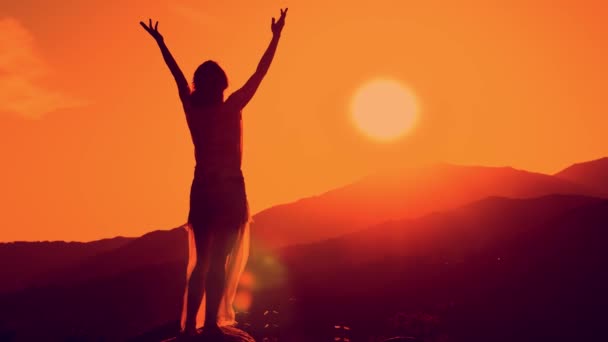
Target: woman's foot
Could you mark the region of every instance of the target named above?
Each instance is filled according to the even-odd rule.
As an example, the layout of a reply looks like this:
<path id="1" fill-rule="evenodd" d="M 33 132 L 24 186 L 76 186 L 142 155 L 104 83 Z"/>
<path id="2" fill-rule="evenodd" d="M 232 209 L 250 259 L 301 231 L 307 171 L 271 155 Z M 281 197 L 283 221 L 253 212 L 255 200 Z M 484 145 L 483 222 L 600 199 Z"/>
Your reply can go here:
<path id="1" fill-rule="evenodd" d="M 196 334 L 191 332 L 189 333 L 185 331 L 181 331 L 177 336 L 175 340 L 177 342 L 189 342 L 194 341 L 197 335 Z"/>
<path id="2" fill-rule="evenodd" d="M 179 333 L 181 334 L 179 335 L 186 336 L 196 336 L 197 334 L 197 330 L 195 324 L 192 324 L 186 323 L 185 329 Z"/>
<path id="3" fill-rule="evenodd" d="M 222 330 L 217 324 L 217 323 L 208 324 L 206 323 L 203 328 L 202 333 L 203 336 L 207 336 L 220 337 L 224 336 L 224 334 Z"/>

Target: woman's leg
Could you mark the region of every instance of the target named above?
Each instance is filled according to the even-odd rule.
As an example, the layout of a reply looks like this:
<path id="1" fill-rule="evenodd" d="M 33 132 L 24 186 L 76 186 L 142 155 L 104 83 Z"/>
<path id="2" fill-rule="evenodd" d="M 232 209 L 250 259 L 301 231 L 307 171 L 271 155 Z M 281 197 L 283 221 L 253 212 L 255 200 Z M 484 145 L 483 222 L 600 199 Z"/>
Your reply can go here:
<path id="1" fill-rule="evenodd" d="M 193 227 L 197 258 L 196 263 L 189 280 L 188 287 L 187 310 L 185 326 L 185 333 L 194 333 L 196 330 L 196 318 L 201 304 L 205 289 L 205 279 L 209 269 L 210 253 L 210 246 L 211 240 L 208 228 L 206 229 L 197 231 L 196 227 Z"/>
<path id="2" fill-rule="evenodd" d="M 213 329 L 217 327 L 217 322 L 219 307 L 224 294 L 226 283 L 226 269 L 225 271 L 227 257 L 234 244 L 236 233 L 231 232 L 236 228 L 226 226 L 226 222 L 220 227 L 216 227 L 211 246 L 209 270 L 206 281 L 206 287 L 207 297 L 206 301 L 205 326 Z"/>

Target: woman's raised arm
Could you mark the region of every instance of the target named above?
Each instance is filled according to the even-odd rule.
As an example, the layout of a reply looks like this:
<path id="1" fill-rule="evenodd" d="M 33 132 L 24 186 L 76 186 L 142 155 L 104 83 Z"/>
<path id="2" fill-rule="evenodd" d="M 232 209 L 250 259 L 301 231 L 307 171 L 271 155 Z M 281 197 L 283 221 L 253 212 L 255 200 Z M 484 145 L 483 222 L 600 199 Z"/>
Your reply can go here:
<path id="1" fill-rule="evenodd" d="M 272 39 L 267 49 L 261 59 L 255 72 L 248 80 L 243 87 L 236 91 L 228 98 L 226 102 L 234 105 L 241 109 L 249 102 L 255 93 L 268 70 L 272 61 L 277 48 L 281 33 L 285 23 L 285 19 L 288 8 L 284 10 L 281 9 L 281 15 L 278 21 L 273 16 L 271 24 L 271 28 L 273 35 Z"/>
<path id="2" fill-rule="evenodd" d="M 179 95 L 181 100 L 184 105 L 187 103 L 190 93 L 190 89 L 187 81 L 183 73 L 167 47 L 162 36 L 158 30 L 158 20 L 153 27 L 151 18 L 148 25 L 141 21 L 140 24 L 155 40 L 158 44 L 165 62 L 169 68 L 177 84 Z"/>

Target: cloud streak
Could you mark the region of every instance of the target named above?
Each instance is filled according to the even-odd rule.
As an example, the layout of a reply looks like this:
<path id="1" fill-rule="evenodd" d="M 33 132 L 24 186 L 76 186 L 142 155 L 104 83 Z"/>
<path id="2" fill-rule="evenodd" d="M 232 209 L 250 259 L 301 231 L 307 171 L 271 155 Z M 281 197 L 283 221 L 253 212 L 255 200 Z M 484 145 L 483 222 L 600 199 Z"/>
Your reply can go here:
<path id="1" fill-rule="evenodd" d="M 40 57 L 35 48 L 35 41 L 33 35 L 18 21 L 12 18 L 0 18 L 0 112 L 7 113 L 30 119 L 38 119 L 48 113 L 61 109 L 82 106 L 85 102 L 62 92 L 50 89 L 42 84 L 42 81 L 52 73 L 50 66 Z"/>

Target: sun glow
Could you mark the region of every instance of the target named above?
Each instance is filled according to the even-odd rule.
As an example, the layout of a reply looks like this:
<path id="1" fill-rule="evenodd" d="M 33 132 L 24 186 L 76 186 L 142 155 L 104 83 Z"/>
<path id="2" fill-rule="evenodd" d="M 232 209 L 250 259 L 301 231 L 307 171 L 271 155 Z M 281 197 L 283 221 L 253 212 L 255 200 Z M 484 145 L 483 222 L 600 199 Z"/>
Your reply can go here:
<path id="1" fill-rule="evenodd" d="M 385 79 L 378 79 L 367 83 L 360 87 L 356 92 L 351 103 L 351 109 L 353 121 L 359 130 L 369 137 L 382 141 L 392 141 L 402 136 L 406 133 L 411 130 L 416 120 L 417 108 L 416 98 L 410 90 L 397 81 Z"/>

